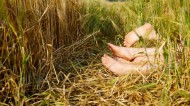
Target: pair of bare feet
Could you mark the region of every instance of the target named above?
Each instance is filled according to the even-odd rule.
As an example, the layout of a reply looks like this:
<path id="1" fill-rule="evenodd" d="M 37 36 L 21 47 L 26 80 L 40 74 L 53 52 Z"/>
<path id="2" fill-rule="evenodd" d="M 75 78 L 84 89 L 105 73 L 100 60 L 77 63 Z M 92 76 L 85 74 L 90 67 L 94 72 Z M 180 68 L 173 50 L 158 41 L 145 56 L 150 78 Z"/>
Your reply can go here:
<path id="1" fill-rule="evenodd" d="M 124 75 L 130 73 L 134 73 L 138 72 L 142 73 L 146 73 L 153 67 L 151 66 L 156 66 L 158 65 L 154 62 L 157 60 L 161 63 L 164 59 L 162 54 L 162 50 L 158 52 L 156 48 L 128 48 L 130 47 L 141 38 L 138 37 L 142 37 L 144 39 L 152 40 L 156 40 L 157 38 L 157 37 L 156 33 L 151 24 L 147 23 L 142 26 L 138 28 L 133 31 L 129 32 L 125 37 L 124 44 L 126 47 L 121 47 L 108 43 L 108 46 L 111 51 L 115 57 L 116 58 L 113 58 L 105 54 L 104 55 L 102 58 L 102 63 L 106 68 L 112 72 L 117 75 Z"/>

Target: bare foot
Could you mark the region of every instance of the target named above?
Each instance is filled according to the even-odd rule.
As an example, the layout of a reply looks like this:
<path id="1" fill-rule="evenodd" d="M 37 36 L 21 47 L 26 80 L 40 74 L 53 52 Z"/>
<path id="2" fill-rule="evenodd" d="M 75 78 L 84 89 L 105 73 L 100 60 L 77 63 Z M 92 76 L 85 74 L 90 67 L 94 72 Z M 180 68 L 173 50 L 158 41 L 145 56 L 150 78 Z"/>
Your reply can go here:
<path id="1" fill-rule="evenodd" d="M 139 36 L 141 36 L 145 39 L 147 39 L 151 40 L 156 39 L 156 33 L 154 29 L 153 31 L 153 28 L 151 24 L 147 23 L 142 26 L 138 28 L 133 31 L 129 32 L 125 37 L 124 44 L 126 47 L 129 47 L 139 40 Z"/>
<path id="2" fill-rule="evenodd" d="M 124 75 L 128 73 L 129 69 L 128 68 L 130 67 L 123 67 L 125 66 L 121 63 L 120 63 L 112 58 L 105 54 L 104 55 L 102 58 L 102 63 L 107 69 L 115 74 L 120 75 Z"/>
<path id="3" fill-rule="evenodd" d="M 108 69 L 112 72 L 117 75 L 123 75 L 128 74 L 134 72 L 135 74 L 138 70 L 139 71 L 143 73 L 147 73 L 149 69 L 150 71 L 151 67 L 151 66 L 146 63 L 140 64 L 135 64 L 128 62 L 130 63 L 124 63 L 126 64 L 117 61 L 105 54 L 104 55 L 102 58 L 102 64 Z"/>
<path id="4" fill-rule="evenodd" d="M 149 56 L 137 57 L 132 61 L 135 63 L 139 63 L 147 61 L 148 62 L 152 64 L 155 64 L 159 62 L 159 63 L 163 63 L 164 62 L 164 58 L 163 54 L 159 54 L 161 55 L 153 55 Z"/>
<path id="5" fill-rule="evenodd" d="M 122 58 L 118 57 L 114 57 L 115 60 L 122 63 L 131 63 L 136 64 L 136 65 L 141 63 L 144 62 L 148 62 L 153 64 L 155 60 L 155 56 L 147 56 L 149 57 L 145 56 L 141 56 L 143 57 L 137 57 L 132 60 L 133 61 L 128 61 Z"/>
<path id="6" fill-rule="evenodd" d="M 129 63 L 131 62 L 127 60 L 119 57 L 114 57 L 114 61 L 115 60 L 121 63 Z"/>
<path id="7" fill-rule="evenodd" d="M 130 61 L 131 60 L 135 58 L 133 55 L 134 53 L 133 54 L 130 48 L 122 47 L 117 46 L 110 43 L 108 43 L 108 46 L 112 52 L 115 56 L 123 58 Z"/>
<path id="8" fill-rule="evenodd" d="M 115 56 L 120 57 L 129 61 L 131 61 L 135 59 L 136 57 L 140 57 L 148 55 L 150 56 L 151 55 L 155 55 L 156 48 L 145 48 L 147 49 L 143 48 L 131 48 L 121 47 L 114 45 L 110 43 L 108 43 L 108 45 L 110 49 Z"/>

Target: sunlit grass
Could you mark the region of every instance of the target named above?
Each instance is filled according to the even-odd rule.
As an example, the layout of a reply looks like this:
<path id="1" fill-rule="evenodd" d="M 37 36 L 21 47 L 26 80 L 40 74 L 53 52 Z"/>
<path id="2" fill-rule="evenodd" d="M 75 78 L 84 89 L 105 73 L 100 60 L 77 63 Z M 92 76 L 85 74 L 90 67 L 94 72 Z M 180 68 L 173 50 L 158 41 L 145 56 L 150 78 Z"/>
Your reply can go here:
<path id="1" fill-rule="evenodd" d="M 72 0 L 47 0 L 44 2 L 36 0 L 31 1 L 11 0 L 1 0 L 0 3 L 0 89 L 0 105 L 83 105 L 163 105 L 190 105 L 190 68 L 189 64 L 190 52 L 190 2 L 186 0 L 126 0 L 126 2 L 110 2 L 103 0 L 88 0 L 84 1 Z M 128 32 L 142 25 L 147 22 L 151 23 L 160 37 L 158 41 L 151 43 L 147 41 L 135 44 L 136 47 L 148 47 L 164 45 L 165 64 L 163 70 L 153 70 L 150 74 L 145 76 L 141 75 L 129 75 L 118 77 L 108 72 L 101 64 L 100 57 L 105 53 L 109 53 L 105 43 L 110 42 L 122 46 L 124 36 Z"/>

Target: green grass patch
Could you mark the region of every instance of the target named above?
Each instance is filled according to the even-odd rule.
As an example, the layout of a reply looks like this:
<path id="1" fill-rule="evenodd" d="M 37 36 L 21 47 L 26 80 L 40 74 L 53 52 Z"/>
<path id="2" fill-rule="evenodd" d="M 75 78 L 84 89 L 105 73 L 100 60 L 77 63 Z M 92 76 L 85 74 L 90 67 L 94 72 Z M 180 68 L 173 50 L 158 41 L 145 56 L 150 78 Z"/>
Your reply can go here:
<path id="1" fill-rule="evenodd" d="M 105 0 L 52 0 L 40 1 L 0 0 L 0 105 L 38 105 L 42 106 L 51 105 L 105 105 L 167 105 L 190 105 L 190 53 L 190 2 L 186 0 L 127 0 L 123 2 L 109 2 Z M 125 34 L 134 29 L 142 25 L 147 22 L 151 23 L 160 37 L 158 41 L 154 42 L 145 41 L 135 44 L 135 47 L 158 47 L 165 42 L 164 49 L 164 54 L 166 59 L 164 69 L 153 72 L 149 75 L 144 76 L 140 75 L 128 75 L 120 77 L 114 76 L 103 67 L 100 60 L 101 56 L 108 51 L 106 43 L 110 42 L 122 46 Z"/>

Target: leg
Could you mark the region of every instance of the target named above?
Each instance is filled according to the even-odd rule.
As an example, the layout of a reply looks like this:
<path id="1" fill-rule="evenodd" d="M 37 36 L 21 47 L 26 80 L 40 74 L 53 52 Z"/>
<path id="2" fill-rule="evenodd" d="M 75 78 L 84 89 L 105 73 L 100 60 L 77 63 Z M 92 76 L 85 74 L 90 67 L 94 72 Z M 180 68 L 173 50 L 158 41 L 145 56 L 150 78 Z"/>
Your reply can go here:
<path id="1" fill-rule="evenodd" d="M 136 57 L 143 57 L 147 55 L 149 56 L 153 55 L 154 56 L 156 52 L 156 48 L 131 48 L 121 47 L 114 45 L 110 43 L 108 43 L 108 45 L 110 49 L 113 53 L 115 56 L 123 58 L 130 61 L 134 60 Z M 162 51 L 159 52 L 162 53 Z"/>
<path id="2" fill-rule="evenodd" d="M 147 23 L 142 26 L 138 28 L 133 31 L 129 32 L 125 37 L 124 44 L 126 47 L 129 47 L 139 40 L 139 36 L 141 36 L 145 39 L 147 39 L 152 40 L 157 38 L 156 35 L 155 29 L 154 31 L 153 28 L 151 24 Z"/>
<path id="3" fill-rule="evenodd" d="M 132 62 L 137 63 L 146 62 L 150 62 L 152 64 L 156 64 L 160 62 L 163 62 L 164 61 L 164 57 L 163 54 L 157 54 L 159 55 L 155 55 L 149 56 L 150 55 L 140 57 L 136 57 Z"/>
<path id="4" fill-rule="evenodd" d="M 149 63 L 145 62 L 143 62 L 139 64 L 135 64 L 130 62 L 122 63 L 115 60 L 107 55 L 104 55 L 102 58 L 102 64 L 108 69 L 112 72 L 117 75 L 124 75 L 130 73 L 137 73 L 139 72 L 145 74 L 149 72 L 150 69 L 151 71 L 151 65 Z"/>
<path id="5" fill-rule="evenodd" d="M 156 56 L 147 56 L 137 57 L 133 60 L 132 61 L 128 61 L 125 59 L 118 57 L 114 57 L 115 60 L 122 63 L 128 63 L 139 64 L 144 62 L 148 62 L 152 64 L 156 64 L 160 62 L 163 62 L 164 60 L 164 56 L 163 55 L 160 55 Z"/>

